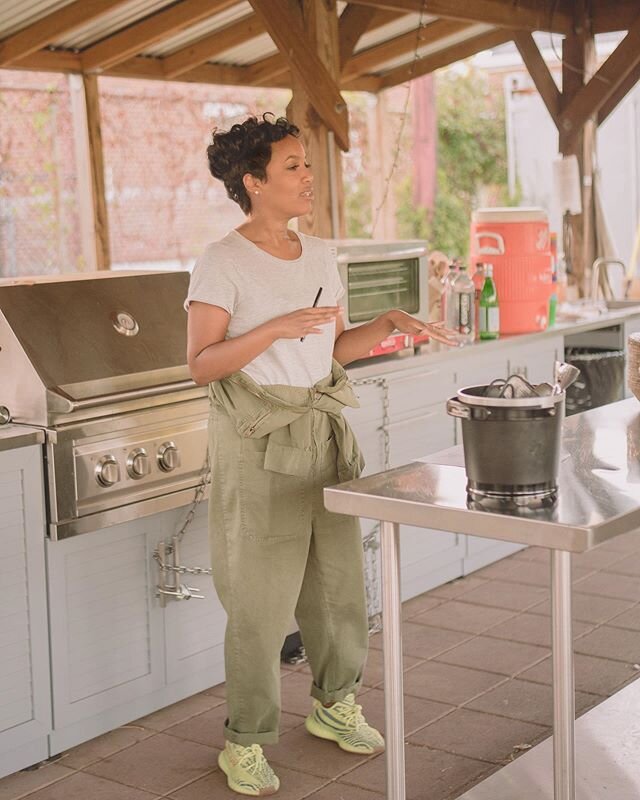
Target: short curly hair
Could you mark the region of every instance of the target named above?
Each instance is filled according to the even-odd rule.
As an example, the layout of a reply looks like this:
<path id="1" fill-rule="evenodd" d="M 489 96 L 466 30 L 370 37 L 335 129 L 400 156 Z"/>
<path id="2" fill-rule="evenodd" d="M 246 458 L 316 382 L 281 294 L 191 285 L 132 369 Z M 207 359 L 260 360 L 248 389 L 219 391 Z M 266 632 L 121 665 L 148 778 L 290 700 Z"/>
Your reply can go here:
<path id="1" fill-rule="evenodd" d="M 298 137 L 300 133 L 299 128 L 282 116 L 277 118 L 271 113 L 264 113 L 260 119 L 254 116 L 247 118 L 243 123 L 234 124 L 229 131 L 214 129 L 211 142 L 207 148 L 207 154 L 210 172 L 214 177 L 223 181 L 228 196 L 238 204 L 246 215 L 251 211 L 251 201 L 243 182 L 243 176 L 248 173 L 261 180 L 266 180 L 266 168 L 271 158 L 271 144 L 281 140 L 290 135 Z"/>

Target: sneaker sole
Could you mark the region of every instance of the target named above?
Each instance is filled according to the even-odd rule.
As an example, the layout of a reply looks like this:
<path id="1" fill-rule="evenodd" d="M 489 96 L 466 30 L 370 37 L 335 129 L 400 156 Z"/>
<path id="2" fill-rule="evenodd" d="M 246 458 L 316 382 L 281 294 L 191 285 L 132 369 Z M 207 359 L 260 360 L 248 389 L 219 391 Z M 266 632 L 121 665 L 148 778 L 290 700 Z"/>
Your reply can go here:
<path id="1" fill-rule="evenodd" d="M 338 734 L 328 730 L 319 724 L 312 715 L 305 718 L 305 728 L 310 734 L 319 738 L 335 742 L 340 748 L 346 752 L 359 755 L 372 755 L 382 753 L 385 749 L 384 745 L 366 750 L 356 748 L 342 741 Z"/>
<path id="2" fill-rule="evenodd" d="M 244 787 L 237 783 L 233 779 L 229 774 L 229 767 L 224 750 L 218 755 L 218 765 L 227 778 L 228 787 L 235 792 L 247 796 L 269 796 L 274 795 L 278 791 L 279 787 L 253 790 L 247 787 Z"/>

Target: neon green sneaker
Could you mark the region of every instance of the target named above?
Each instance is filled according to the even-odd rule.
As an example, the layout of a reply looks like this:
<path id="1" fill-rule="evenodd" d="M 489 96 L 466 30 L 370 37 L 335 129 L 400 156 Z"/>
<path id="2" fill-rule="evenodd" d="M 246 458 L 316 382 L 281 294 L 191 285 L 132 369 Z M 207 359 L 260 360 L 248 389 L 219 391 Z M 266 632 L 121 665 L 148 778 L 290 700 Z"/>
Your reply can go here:
<path id="1" fill-rule="evenodd" d="M 242 795 L 257 796 L 268 796 L 276 793 L 280 784 L 279 780 L 265 758 L 260 745 L 254 744 L 247 747 L 226 741 L 225 749 L 218 755 L 218 765 L 227 777 L 227 782 L 230 789 Z"/>
<path id="2" fill-rule="evenodd" d="M 318 700 L 314 700 L 312 713 L 305 719 L 305 726 L 308 732 L 315 736 L 336 742 L 341 749 L 351 753 L 370 755 L 384 751 L 385 745 L 382 735 L 374 728 L 367 723 L 362 713 L 362 707 L 356 704 L 354 694 L 348 694 L 343 701 L 336 702 L 329 708 L 324 707 Z"/>

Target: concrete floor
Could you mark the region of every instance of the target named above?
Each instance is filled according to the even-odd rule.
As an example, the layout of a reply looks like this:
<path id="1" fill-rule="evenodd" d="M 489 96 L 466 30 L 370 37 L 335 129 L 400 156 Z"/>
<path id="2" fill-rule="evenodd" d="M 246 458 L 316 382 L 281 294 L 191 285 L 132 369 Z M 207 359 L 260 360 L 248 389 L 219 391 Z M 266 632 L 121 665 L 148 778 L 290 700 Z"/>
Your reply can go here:
<path id="1" fill-rule="evenodd" d="M 467 577 L 438 588 L 404 603 L 405 707 L 408 800 L 451 800 L 549 735 L 552 716 L 549 649 L 548 554 L 544 549 L 529 548 Z M 215 762 L 222 742 L 222 723 L 226 715 L 224 683 L 73 749 L 49 764 L 0 779 L 0 800 L 157 800 L 223 800 L 234 798 Z M 574 604 L 576 667 L 576 708 L 579 715 L 640 676 L 640 532 L 620 537 L 574 559 Z M 264 750 L 281 779 L 280 800 L 379 800 L 384 797 L 385 775 L 384 756 L 364 758 L 343 753 L 334 744 L 309 737 L 302 724 L 309 707 L 309 670 L 304 666 L 282 666 L 282 736 L 279 744 Z M 372 637 L 364 688 L 359 697 L 369 722 L 383 728 L 382 660 L 380 634 Z"/>

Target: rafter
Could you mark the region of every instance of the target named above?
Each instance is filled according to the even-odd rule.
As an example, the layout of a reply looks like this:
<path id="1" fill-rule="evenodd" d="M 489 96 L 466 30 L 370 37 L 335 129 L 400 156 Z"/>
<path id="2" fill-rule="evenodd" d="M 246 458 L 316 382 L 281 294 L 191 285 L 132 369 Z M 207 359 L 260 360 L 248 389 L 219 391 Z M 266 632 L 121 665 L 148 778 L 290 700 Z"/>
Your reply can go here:
<path id="1" fill-rule="evenodd" d="M 571 101 L 561 113 L 559 120 L 563 131 L 569 135 L 580 130 L 586 121 L 598 112 L 640 62 L 640 16 L 639 14 L 627 34 L 587 83 L 574 95 Z"/>
<path id="2" fill-rule="evenodd" d="M 9 66 L 28 56 L 44 47 L 53 43 L 70 32 L 127 2 L 129 0 L 77 0 L 68 5 L 38 20 L 25 28 L 20 30 L 0 43 L 0 67 Z"/>
<path id="3" fill-rule="evenodd" d="M 55 72 L 69 73 L 82 71 L 80 58 L 78 54 L 67 51 L 57 51 L 40 50 L 24 57 L 15 63 L 14 67 L 20 69 Z"/>
<path id="4" fill-rule="evenodd" d="M 90 47 L 81 54 L 84 72 L 101 72 L 138 54 L 146 48 L 193 25 L 226 9 L 234 4 L 237 0 L 184 0 L 159 11 Z"/>
<path id="5" fill-rule="evenodd" d="M 539 50 L 531 34 L 524 31 L 514 31 L 514 40 L 528 71 L 557 128 L 559 124 L 558 118 L 560 111 L 562 97 L 550 71 Z"/>
<path id="6" fill-rule="evenodd" d="M 483 50 L 500 45 L 512 39 L 513 32 L 502 29 L 498 29 L 469 38 L 465 41 L 444 49 L 411 63 L 397 68 L 382 76 L 381 88 L 385 89 L 434 71 L 462 59 L 467 58 Z"/>
<path id="7" fill-rule="evenodd" d="M 287 24 L 283 26 L 282 13 L 271 0 L 251 0 L 251 4 L 279 49 L 285 56 L 292 70 L 296 72 L 307 95 L 316 112 L 328 128 L 333 131 L 338 145 L 346 152 L 349 146 L 347 105 L 333 79 L 320 59 L 308 44 L 308 40 L 301 21 L 293 13 L 288 17 Z"/>
<path id="8" fill-rule="evenodd" d="M 347 80 L 352 77 L 376 71 L 377 66 L 398 57 L 412 52 L 421 47 L 438 42 L 469 27 L 467 23 L 451 20 L 437 20 L 418 29 L 410 31 L 369 49 L 363 51 L 352 57 L 343 70 L 343 78 Z"/>
<path id="9" fill-rule="evenodd" d="M 262 59 L 249 66 L 248 69 L 251 76 L 251 85 L 262 86 L 268 86 L 272 80 L 290 70 L 289 66 L 284 56 L 279 52 L 275 54 Z"/>
<path id="10" fill-rule="evenodd" d="M 557 0 L 519 0 L 517 5 L 501 0 L 431 0 L 427 0 L 425 10 L 431 15 L 443 18 L 457 19 L 470 22 L 480 22 L 512 29 L 537 30 L 548 31 L 552 28 L 554 32 L 567 33 L 571 30 L 573 22 L 572 16 L 563 9 L 557 9 Z M 423 6 L 423 0 L 351 0 L 357 4 L 408 12 L 420 12 Z"/>
<path id="11" fill-rule="evenodd" d="M 163 59 L 165 77 L 170 79 L 175 78 L 188 71 L 215 58 L 219 54 L 248 40 L 264 32 L 264 28 L 255 14 L 251 14 L 234 23 L 179 50 Z"/>
<path id="12" fill-rule="evenodd" d="M 350 2 L 344 10 L 339 19 L 340 59 L 341 67 L 345 64 L 353 53 L 360 37 L 365 33 L 375 16 L 380 12 L 372 7 L 354 5 Z"/>

